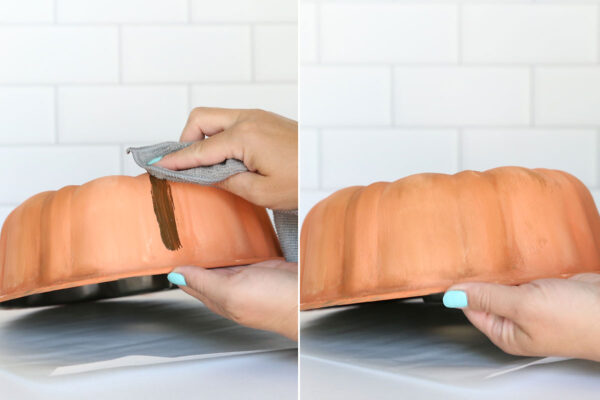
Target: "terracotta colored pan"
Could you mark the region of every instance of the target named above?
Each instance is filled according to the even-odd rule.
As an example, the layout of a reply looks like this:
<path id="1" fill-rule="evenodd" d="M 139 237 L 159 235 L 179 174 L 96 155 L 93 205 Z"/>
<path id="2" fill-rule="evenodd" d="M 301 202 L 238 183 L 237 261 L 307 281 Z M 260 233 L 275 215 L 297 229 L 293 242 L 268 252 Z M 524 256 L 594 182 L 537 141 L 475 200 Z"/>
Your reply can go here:
<path id="1" fill-rule="evenodd" d="M 101 178 L 79 186 L 68 186 L 56 191 L 43 192 L 30 198 L 13 211 L 5 221 L 0 238 L 0 302 L 32 294 L 127 278 L 168 273 L 174 266 L 193 265 L 208 268 L 248 264 L 269 259 L 283 258 L 269 218 L 265 210 L 223 190 L 193 184 L 169 183 L 144 174 L 137 177 L 115 176 Z"/>
<path id="2" fill-rule="evenodd" d="M 517 284 L 544 277 L 566 277 L 576 273 L 600 271 L 600 217 L 591 195 L 584 185 L 574 177 L 562 171 L 513 167 L 502 167 L 483 172 L 465 171 L 454 175 L 434 174 L 417 174 L 391 183 L 381 182 L 364 187 L 350 187 L 337 192 L 317 204 L 306 217 L 301 234 L 301 309 L 309 309 L 337 305 L 418 296 L 441 292 L 454 283 L 469 281 L 485 281 L 509 284 Z"/>

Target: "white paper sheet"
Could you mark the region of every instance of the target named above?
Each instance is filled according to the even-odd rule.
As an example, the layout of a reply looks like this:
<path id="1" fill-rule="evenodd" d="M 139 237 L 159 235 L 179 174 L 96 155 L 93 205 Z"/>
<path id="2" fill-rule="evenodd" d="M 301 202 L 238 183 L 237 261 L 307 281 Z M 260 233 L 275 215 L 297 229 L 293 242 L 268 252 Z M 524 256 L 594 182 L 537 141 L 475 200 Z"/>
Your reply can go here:
<path id="1" fill-rule="evenodd" d="M 60 395 L 62 400 L 73 398 L 101 398 L 106 389 L 102 384 L 123 389 L 117 394 L 113 389 L 109 398 L 140 398 L 134 394 L 144 393 L 144 399 L 164 399 L 166 394 L 173 391 L 180 395 L 198 397 L 198 384 L 218 398 L 295 398 L 297 387 L 296 343 L 273 333 L 242 327 L 211 312 L 198 301 L 179 290 L 172 290 L 137 296 L 64 306 L 29 309 L 0 310 L 0 398 L 20 399 L 51 398 Z M 162 390 L 150 390 L 131 384 L 135 382 Z M 245 383 L 232 385 L 229 374 Z M 278 384 L 269 384 L 273 379 L 278 379 Z M 221 376 L 215 377 L 215 371 L 221 371 Z M 81 396 L 82 390 L 91 397 Z M 79 393 L 71 390 L 77 386 Z"/>
<path id="2" fill-rule="evenodd" d="M 424 303 L 420 301 L 390 301 L 303 312 L 301 316 L 301 388 L 304 399 L 316 399 L 321 393 L 333 390 L 334 398 L 357 399 L 368 393 L 368 388 L 391 387 L 376 398 L 386 398 L 409 393 L 417 398 L 430 398 L 441 394 L 463 398 L 482 395 L 486 398 L 502 398 L 507 395 L 503 388 L 536 389 L 550 396 L 567 393 L 594 393 L 596 399 L 600 390 L 600 366 L 592 362 L 554 358 L 532 358 L 511 356 L 501 351 L 469 323 L 460 310 L 449 310 L 438 304 Z M 566 378 L 572 379 L 572 375 L 564 372 L 565 368 L 588 383 L 573 389 Z M 529 385 L 522 377 L 530 376 L 532 370 L 542 373 Z M 544 378 L 544 371 L 550 371 L 547 382 Z M 346 383 L 339 386 L 338 380 Z M 545 384 L 539 385 L 541 379 Z"/>

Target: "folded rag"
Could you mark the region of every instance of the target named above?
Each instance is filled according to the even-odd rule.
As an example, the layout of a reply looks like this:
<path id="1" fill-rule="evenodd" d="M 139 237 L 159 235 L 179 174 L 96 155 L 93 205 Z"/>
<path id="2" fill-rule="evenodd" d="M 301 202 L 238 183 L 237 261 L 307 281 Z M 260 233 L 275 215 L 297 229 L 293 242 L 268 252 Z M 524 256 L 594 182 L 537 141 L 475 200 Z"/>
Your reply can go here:
<path id="1" fill-rule="evenodd" d="M 226 179 L 235 174 L 249 171 L 241 160 L 229 159 L 221 163 L 209 166 L 196 167 L 190 169 L 174 171 L 155 165 L 146 165 L 149 161 L 189 146 L 192 143 L 170 142 L 164 142 L 152 145 L 139 147 L 131 147 L 127 149 L 127 153 L 131 153 L 136 163 L 150 174 L 160 179 L 165 179 L 171 181 L 193 183 L 209 186 Z M 298 209 L 294 210 L 273 210 L 275 226 L 281 247 L 286 260 L 290 262 L 297 262 L 298 258 Z"/>

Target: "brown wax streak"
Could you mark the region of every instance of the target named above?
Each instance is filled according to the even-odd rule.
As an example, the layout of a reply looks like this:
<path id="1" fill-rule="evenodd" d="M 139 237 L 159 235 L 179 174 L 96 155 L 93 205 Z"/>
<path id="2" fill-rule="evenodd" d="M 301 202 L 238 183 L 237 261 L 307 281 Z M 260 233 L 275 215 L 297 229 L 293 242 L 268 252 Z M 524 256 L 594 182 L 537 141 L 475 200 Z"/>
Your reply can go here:
<path id="1" fill-rule="evenodd" d="M 169 182 L 149 175 L 151 186 L 151 192 L 154 211 L 159 227 L 161 236 L 163 243 L 167 249 L 174 251 L 182 247 L 179 237 L 177 229 L 174 211 L 174 205 Z"/>

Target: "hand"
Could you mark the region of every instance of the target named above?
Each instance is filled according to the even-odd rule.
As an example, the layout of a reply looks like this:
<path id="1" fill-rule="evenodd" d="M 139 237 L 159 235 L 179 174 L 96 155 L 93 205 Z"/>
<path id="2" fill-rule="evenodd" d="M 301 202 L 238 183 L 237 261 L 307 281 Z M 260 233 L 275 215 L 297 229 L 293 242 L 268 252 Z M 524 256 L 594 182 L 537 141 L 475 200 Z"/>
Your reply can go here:
<path id="1" fill-rule="evenodd" d="M 191 113 L 179 141 L 195 143 L 184 149 L 164 156 L 156 165 L 173 170 L 179 170 L 202 166 L 214 165 L 230 158 L 240 159 L 250 172 L 237 174 L 215 185 L 242 197 L 255 204 L 274 209 L 296 209 L 298 202 L 297 186 L 298 182 L 298 139 L 297 122 L 263 110 L 244 110 L 209 108 L 196 108 Z"/>
<path id="2" fill-rule="evenodd" d="M 293 340 L 297 340 L 298 330 L 298 296 L 297 263 L 289 263 L 278 259 L 247 266 L 224 268 L 206 269 L 199 267 L 176 267 L 173 272 L 184 276 L 185 282 L 178 282 L 178 278 L 169 273 L 169 280 L 185 284 L 179 286 L 185 292 L 199 299 L 212 311 L 245 326 L 277 332 Z"/>
<path id="3" fill-rule="evenodd" d="M 600 361 L 600 274 L 580 274 L 567 279 L 542 279 L 518 286 L 506 286 L 497 284 L 475 283 L 458 284 L 449 289 L 444 296 L 444 304 L 450 307 L 462 308 L 467 318 L 495 344 L 507 353 L 526 356 L 557 356 L 581 358 Z"/>

